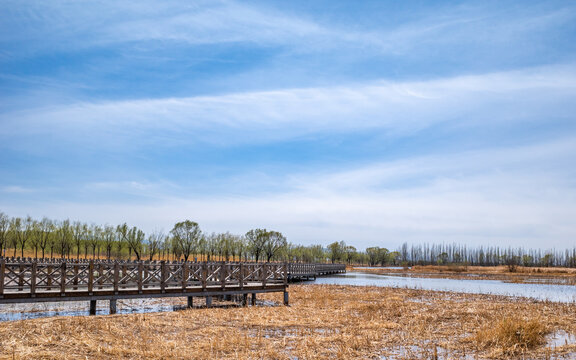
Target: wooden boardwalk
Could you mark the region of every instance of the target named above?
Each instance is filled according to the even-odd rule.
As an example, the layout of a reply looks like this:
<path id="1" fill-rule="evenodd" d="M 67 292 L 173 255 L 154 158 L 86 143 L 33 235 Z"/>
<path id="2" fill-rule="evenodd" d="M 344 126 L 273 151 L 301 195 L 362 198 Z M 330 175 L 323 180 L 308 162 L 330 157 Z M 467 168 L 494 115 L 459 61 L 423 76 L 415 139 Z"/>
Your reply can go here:
<path id="1" fill-rule="evenodd" d="M 246 305 L 248 294 L 252 294 L 252 301 L 254 305 L 257 293 L 284 292 L 284 304 L 288 306 L 288 282 L 328 274 L 345 271 L 345 265 L 281 263 L 246 263 L 208 262 L 151 262 L 147 261 L 135 262 L 111 261 L 73 261 L 58 259 L 36 259 L 0 258 L 0 304 L 72 301 L 90 301 L 90 314 L 95 314 L 97 300 L 110 300 L 110 313 L 116 313 L 116 300 L 121 299 L 165 297 L 187 297 L 189 307 L 193 302 L 193 297 L 205 297 L 207 306 L 211 305 L 213 296 L 242 295 L 242 304 Z"/>
<path id="2" fill-rule="evenodd" d="M 346 273 L 346 267 L 344 264 L 340 264 L 300 263 L 289 263 L 289 271 L 288 276 L 290 281 L 296 281 L 316 279 L 315 277 L 341 273 Z"/>

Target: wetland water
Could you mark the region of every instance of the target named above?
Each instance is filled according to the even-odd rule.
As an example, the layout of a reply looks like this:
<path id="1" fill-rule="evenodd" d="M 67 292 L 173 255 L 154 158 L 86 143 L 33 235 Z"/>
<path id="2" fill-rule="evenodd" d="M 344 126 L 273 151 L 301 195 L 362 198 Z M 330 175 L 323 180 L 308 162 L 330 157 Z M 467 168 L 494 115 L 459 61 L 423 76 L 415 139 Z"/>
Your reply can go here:
<path id="1" fill-rule="evenodd" d="M 358 272 L 348 272 L 348 273 L 322 277 L 307 283 L 364 286 L 375 286 L 417 289 L 439 291 L 448 291 L 466 293 L 500 295 L 533 298 L 531 299 L 571 303 L 576 302 L 576 285 L 563 285 L 532 283 L 510 283 L 499 280 L 431 278 L 389 274 L 383 275 Z"/>
<path id="2" fill-rule="evenodd" d="M 316 278 L 316 281 L 306 281 L 301 284 L 324 284 L 391 287 L 466 293 L 500 295 L 531 298 L 533 299 L 572 303 L 576 302 L 576 285 L 556 285 L 536 283 L 510 283 L 498 280 L 466 279 L 454 279 L 415 277 L 404 274 L 387 274 L 383 275 L 359 272 L 348 272 L 348 273 Z M 33 318 L 55 316 L 69 316 L 88 315 L 88 302 L 61 302 L 59 303 L 12 304 L 0 305 L 0 321 L 20 320 Z M 185 300 L 174 298 L 164 298 L 160 299 L 148 299 L 118 300 L 118 313 L 139 313 L 172 311 L 185 308 Z M 109 314 L 107 301 L 98 301 L 97 314 Z M 259 305 L 270 305 L 258 300 Z"/>

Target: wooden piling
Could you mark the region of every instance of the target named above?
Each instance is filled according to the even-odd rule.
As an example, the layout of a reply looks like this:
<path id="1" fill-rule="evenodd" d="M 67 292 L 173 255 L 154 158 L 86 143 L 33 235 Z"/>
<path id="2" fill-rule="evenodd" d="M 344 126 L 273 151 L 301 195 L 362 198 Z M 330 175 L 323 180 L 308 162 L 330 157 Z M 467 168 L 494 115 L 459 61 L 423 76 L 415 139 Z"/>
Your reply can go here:
<path id="1" fill-rule="evenodd" d="M 110 299 L 110 305 L 109 303 L 110 310 L 110 314 L 116 314 L 117 312 L 117 300 L 115 299 Z"/>
<path id="2" fill-rule="evenodd" d="M 98 300 L 90 300 L 89 315 L 96 315 L 97 301 Z"/>

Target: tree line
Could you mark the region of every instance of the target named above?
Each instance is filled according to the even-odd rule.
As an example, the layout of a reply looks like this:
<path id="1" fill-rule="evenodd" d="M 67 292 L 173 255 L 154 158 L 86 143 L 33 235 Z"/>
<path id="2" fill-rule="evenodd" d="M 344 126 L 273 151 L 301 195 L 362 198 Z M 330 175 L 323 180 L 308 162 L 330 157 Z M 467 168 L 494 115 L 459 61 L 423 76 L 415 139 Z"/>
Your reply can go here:
<path id="1" fill-rule="evenodd" d="M 228 233 L 206 233 L 201 230 L 199 224 L 188 219 L 177 223 L 167 234 L 162 231 L 154 231 L 148 234 L 137 227 L 125 223 L 118 225 L 101 225 L 69 220 L 54 220 L 44 217 L 40 221 L 29 216 L 24 218 L 11 217 L 0 211 L 0 256 L 79 259 L 103 259 L 159 260 L 208 261 L 214 260 L 229 261 L 295 261 L 319 262 L 327 260 L 324 249 L 319 246 L 304 247 L 290 244 L 281 232 L 257 228 L 241 235 Z"/>
<path id="2" fill-rule="evenodd" d="M 81 259 L 181 260 L 188 261 L 257 261 L 325 262 L 355 264 L 374 266 L 398 266 L 462 264 L 484 266 L 506 265 L 512 269 L 517 266 L 576 267 L 576 248 L 569 250 L 547 250 L 483 246 L 472 248 L 457 244 L 421 244 L 409 245 L 405 243 L 396 250 L 375 246 L 361 251 L 343 241 L 336 241 L 325 247 L 321 245 L 299 245 L 288 242 L 281 232 L 257 228 L 242 234 L 203 232 L 197 222 L 186 220 L 176 223 L 168 233 L 157 231 L 146 234 L 143 230 L 125 223 L 118 225 L 101 225 L 69 220 L 60 221 L 44 218 L 37 220 L 30 217 L 11 217 L 0 211 L 0 256 Z"/>
<path id="3" fill-rule="evenodd" d="M 552 249 L 546 250 L 491 246 L 470 247 L 459 244 L 419 244 L 411 245 L 404 243 L 396 251 L 390 251 L 386 248 L 374 247 L 367 248 L 365 254 L 368 264 L 373 266 L 380 265 L 400 265 L 404 266 L 425 265 L 449 265 L 454 264 L 478 266 L 508 266 L 510 270 L 514 270 L 517 266 L 532 267 L 576 267 L 576 248 L 560 250 Z"/>

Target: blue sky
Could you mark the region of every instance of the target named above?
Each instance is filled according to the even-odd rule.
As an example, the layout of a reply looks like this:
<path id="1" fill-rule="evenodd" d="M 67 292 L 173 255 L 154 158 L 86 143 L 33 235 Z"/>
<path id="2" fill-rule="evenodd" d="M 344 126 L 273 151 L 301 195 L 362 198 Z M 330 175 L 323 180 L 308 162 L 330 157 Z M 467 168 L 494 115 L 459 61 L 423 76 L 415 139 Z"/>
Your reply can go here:
<path id="1" fill-rule="evenodd" d="M 170 229 L 175 222 L 192 218 L 206 231 L 246 233 L 251 228 L 264 227 L 281 231 L 294 243 L 309 244 L 343 240 L 361 249 L 375 245 L 395 248 L 402 243 L 438 242 L 489 245 L 570 248 L 576 244 L 576 4 L 572 1 L 246 1 L 34 1 L 4 0 L 0 4 L 0 210 L 10 215 L 75 219 L 99 223 L 128 223 L 147 230 Z"/>

